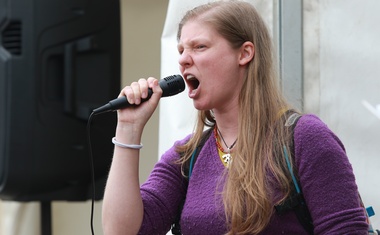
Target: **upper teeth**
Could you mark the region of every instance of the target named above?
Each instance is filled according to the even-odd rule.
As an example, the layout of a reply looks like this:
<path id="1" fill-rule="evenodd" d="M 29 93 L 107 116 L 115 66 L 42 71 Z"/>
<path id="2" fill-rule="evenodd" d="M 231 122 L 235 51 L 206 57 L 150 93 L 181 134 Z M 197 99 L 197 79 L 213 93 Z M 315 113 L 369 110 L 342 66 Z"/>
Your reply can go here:
<path id="1" fill-rule="evenodd" d="M 185 78 L 188 80 L 194 79 L 196 78 L 192 75 L 189 75 Z"/>

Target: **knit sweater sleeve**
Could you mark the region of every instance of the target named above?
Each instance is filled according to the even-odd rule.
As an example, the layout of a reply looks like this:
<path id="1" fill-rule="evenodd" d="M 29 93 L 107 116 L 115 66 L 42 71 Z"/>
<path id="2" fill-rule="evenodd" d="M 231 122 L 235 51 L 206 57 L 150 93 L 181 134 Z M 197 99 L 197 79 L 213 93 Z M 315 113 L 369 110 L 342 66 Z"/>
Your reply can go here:
<path id="1" fill-rule="evenodd" d="M 184 144 L 188 139 L 188 137 L 181 141 L 177 141 L 174 146 L 164 153 L 160 159 L 156 164 L 146 182 L 141 186 L 140 190 L 144 207 L 144 213 L 143 222 L 139 232 L 139 234 L 154 234 L 156 235 L 165 234 L 170 230 L 171 224 L 177 216 L 179 205 L 184 200 L 186 192 L 186 187 L 185 180 L 181 173 L 180 165 L 176 163 L 180 156 L 175 150 L 176 145 Z"/>
<path id="2" fill-rule="evenodd" d="M 299 179 L 302 190 L 313 220 L 315 234 L 368 234 L 365 213 L 359 202 L 358 191 L 352 167 L 347 156 L 343 145 L 336 135 L 317 117 L 313 115 L 304 115 L 298 122 L 294 132 L 295 158 L 295 162 L 297 166 Z"/>

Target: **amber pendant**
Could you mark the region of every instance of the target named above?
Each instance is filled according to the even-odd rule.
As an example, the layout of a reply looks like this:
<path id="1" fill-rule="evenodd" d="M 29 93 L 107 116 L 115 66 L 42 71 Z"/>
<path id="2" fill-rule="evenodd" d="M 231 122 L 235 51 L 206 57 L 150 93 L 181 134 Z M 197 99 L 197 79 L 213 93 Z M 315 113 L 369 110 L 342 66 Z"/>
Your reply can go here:
<path id="1" fill-rule="evenodd" d="M 232 159 L 231 155 L 232 154 L 229 153 L 225 154 L 222 156 L 224 163 L 226 163 L 226 166 L 228 166 Z"/>

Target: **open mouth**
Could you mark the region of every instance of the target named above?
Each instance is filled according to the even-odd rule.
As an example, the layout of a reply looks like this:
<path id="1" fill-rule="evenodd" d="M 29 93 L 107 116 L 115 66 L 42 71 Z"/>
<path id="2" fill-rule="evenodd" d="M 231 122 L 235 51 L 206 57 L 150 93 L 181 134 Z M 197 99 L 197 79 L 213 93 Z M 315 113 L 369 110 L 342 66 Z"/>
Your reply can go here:
<path id="1" fill-rule="evenodd" d="M 195 77 L 191 75 L 188 75 L 186 81 L 187 79 L 187 83 L 190 89 L 192 90 L 196 90 L 198 87 L 200 83 L 198 79 Z"/>

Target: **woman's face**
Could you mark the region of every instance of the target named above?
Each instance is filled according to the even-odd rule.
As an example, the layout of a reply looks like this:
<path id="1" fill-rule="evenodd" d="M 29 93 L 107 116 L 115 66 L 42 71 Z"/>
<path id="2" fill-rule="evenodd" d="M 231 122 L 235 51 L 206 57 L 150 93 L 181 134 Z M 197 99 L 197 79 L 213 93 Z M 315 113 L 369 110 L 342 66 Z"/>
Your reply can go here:
<path id="1" fill-rule="evenodd" d="M 178 45 L 178 50 L 180 54 L 179 63 L 181 72 L 185 80 L 189 90 L 188 95 L 193 101 L 195 107 L 199 110 L 218 110 L 229 109 L 237 106 L 239 93 L 243 82 L 243 77 L 244 71 L 240 63 L 241 54 L 240 49 L 234 49 L 230 46 L 229 42 L 220 35 L 210 26 L 199 21 L 194 20 L 188 22 L 183 26 Z"/>

